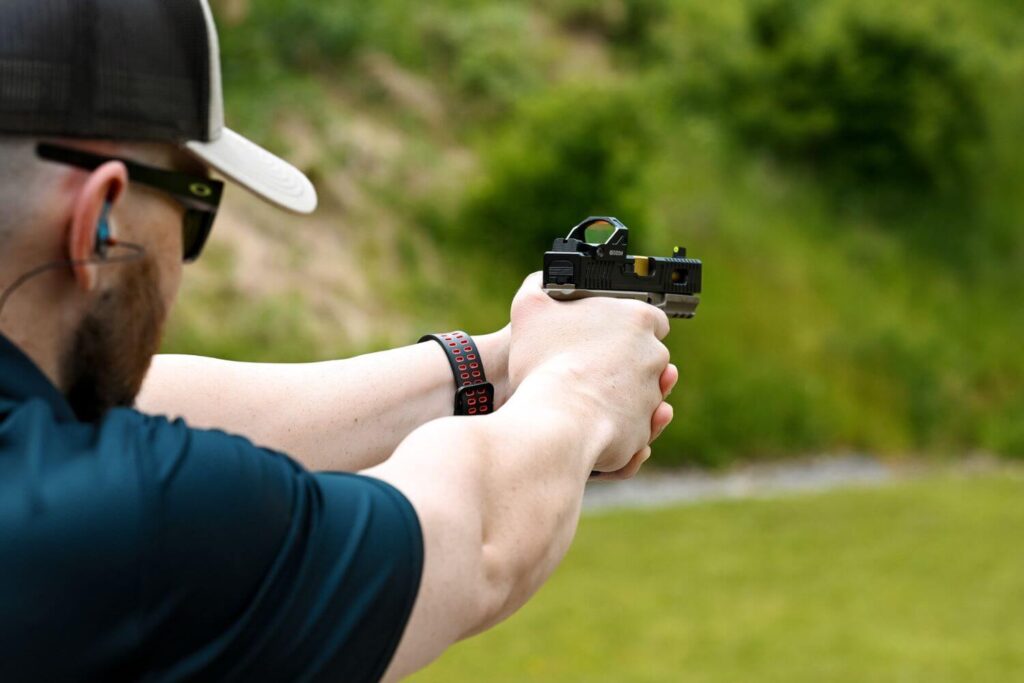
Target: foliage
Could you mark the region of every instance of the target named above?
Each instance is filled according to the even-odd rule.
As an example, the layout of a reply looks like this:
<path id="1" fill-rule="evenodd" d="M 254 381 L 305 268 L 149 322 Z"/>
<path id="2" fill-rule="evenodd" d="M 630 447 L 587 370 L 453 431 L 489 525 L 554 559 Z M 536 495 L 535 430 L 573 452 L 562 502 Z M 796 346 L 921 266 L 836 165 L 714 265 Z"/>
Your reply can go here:
<path id="1" fill-rule="evenodd" d="M 409 15 L 417 4 L 408 0 L 390 0 L 384 3 L 335 2 L 324 0 L 255 0 L 243 3 L 221 0 L 222 14 L 228 17 L 228 29 L 222 31 L 222 47 L 229 59 L 225 60 L 225 75 L 229 79 L 238 73 L 255 69 L 274 69 L 284 73 L 328 69 L 351 61 L 361 49 L 381 43 L 390 48 L 410 40 L 409 24 L 398 20 Z M 227 5 L 242 5 L 242 11 L 230 12 Z"/>
<path id="2" fill-rule="evenodd" d="M 553 0 L 549 3 L 479 0 L 340 2 L 325 0 L 218 0 L 230 122 L 278 149 L 310 148 L 321 192 L 324 225 L 367 226 L 352 243 L 369 289 L 387 299 L 381 330 L 464 328 L 481 333 L 504 324 L 514 289 L 554 239 L 591 212 L 618 215 L 631 227 L 634 253 L 667 254 L 677 243 L 705 261 L 705 292 L 697 320 L 675 324 L 667 342 L 683 374 L 673 397 L 677 418 L 656 446 L 655 462 L 724 465 L 734 460 L 853 448 L 885 453 L 947 453 L 978 449 L 1024 456 L 1024 386 L 1022 282 L 1024 263 L 1024 163 L 1020 122 L 1024 116 L 1024 6 L 992 0 L 955 4 L 934 0 L 898 5 L 882 0 L 719 0 Z M 201 264 L 210 284 L 190 293 L 170 332 L 169 350 L 255 359 L 311 360 L 367 350 L 344 340 L 369 337 L 314 329 L 310 303 L 296 292 L 258 300 L 237 288 L 232 270 Z M 399 91 L 409 83 L 435 114 L 417 117 Z M 382 85 L 368 64 L 386 63 L 395 82 Z M 380 333 L 391 344 L 406 337 Z"/>
<path id="3" fill-rule="evenodd" d="M 480 681 L 497 683 L 539 681 L 638 683 L 656 681 L 764 681 L 811 682 L 1012 680 L 1024 666 L 1024 584 L 1019 569 L 1024 552 L 1013 539 L 1024 520 L 1024 481 L 1019 477 L 988 476 L 970 479 L 935 477 L 872 491 L 843 491 L 790 499 L 717 503 L 653 512 L 624 512 L 584 518 L 572 551 L 552 579 L 521 612 L 494 630 L 454 647 L 432 666 L 411 679 L 414 683 Z"/>
<path id="4" fill-rule="evenodd" d="M 462 97 L 497 108 L 507 107 L 541 83 L 548 60 L 525 8 L 511 3 L 463 3 L 457 12 L 443 3 L 427 5 L 401 0 L 376 3 L 330 2 L 323 0 L 253 0 L 224 37 L 226 80 L 246 81 L 260 76 L 265 84 L 291 74 L 351 69 L 364 52 L 383 52 L 406 64 L 429 69 Z"/>
<path id="5" fill-rule="evenodd" d="M 571 30 L 596 33 L 616 45 L 641 51 L 651 49 L 658 24 L 669 15 L 669 0 L 558 0 L 549 5 L 555 17 Z"/>
<path id="6" fill-rule="evenodd" d="M 543 83 L 543 69 L 547 62 L 525 9 L 515 4 L 486 5 L 457 14 L 437 13 L 427 15 L 424 21 L 424 37 L 434 48 L 432 59 L 439 73 L 443 73 L 459 93 L 475 102 L 483 102 L 502 110 L 509 108 L 523 96 L 538 89 Z"/>
<path id="7" fill-rule="evenodd" d="M 565 91 L 527 105 L 511 126 L 480 146 L 484 171 L 480 183 L 468 192 L 458 223 L 467 236 L 483 233 L 490 235 L 487 247 L 514 258 L 523 269 L 535 268 L 540 254 L 549 248 L 554 237 L 559 236 L 588 215 L 608 215 L 619 213 L 642 221 L 645 211 L 637 196 L 643 180 L 643 159 L 650 142 L 650 131 L 641 109 L 630 93 L 596 88 Z"/>
<path id="8" fill-rule="evenodd" d="M 1024 459 L 1024 397 L 1018 395 L 1015 400 L 1008 400 L 1001 413 L 989 415 L 986 421 L 987 438 L 995 451 L 1017 459 Z"/>
<path id="9" fill-rule="evenodd" d="M 691 94 L 710 101 L 716 114 L 724 119 L 743 143 L 767 149 L 783 160 L 799 162 L 828 173 L 847 186 L 872 190 L 894 186 L 910 192 L 963 191 L 976 165 L 977 145 L 986 132 L 979 89 L 983 82 L 964 47 L 950 41 L 942 24 L 924 24 L 897 10 L 876 18 L 854 9 L 845 10 L 830 24 L 805 4 L 793 0 L 769 0 L 750 5 L 746 34 L 739 37 L 740 45 L 716 55 L 712 75 L 701 77 L 700 83 L 711 88 Z"/>

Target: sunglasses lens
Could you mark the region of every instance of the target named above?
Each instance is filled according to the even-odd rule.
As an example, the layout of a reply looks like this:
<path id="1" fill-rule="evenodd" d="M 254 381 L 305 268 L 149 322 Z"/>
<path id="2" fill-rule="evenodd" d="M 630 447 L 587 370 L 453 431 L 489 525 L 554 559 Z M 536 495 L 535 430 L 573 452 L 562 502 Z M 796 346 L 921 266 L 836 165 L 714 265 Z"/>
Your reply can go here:
<path id="1" fill-rule="evenodd" d="M 183 246 L 185 262 L 192 262 L 199 256 L 211 231 L 215 214 L 208 212 L 192 209 L 185 211 L 183 230 Z"/>

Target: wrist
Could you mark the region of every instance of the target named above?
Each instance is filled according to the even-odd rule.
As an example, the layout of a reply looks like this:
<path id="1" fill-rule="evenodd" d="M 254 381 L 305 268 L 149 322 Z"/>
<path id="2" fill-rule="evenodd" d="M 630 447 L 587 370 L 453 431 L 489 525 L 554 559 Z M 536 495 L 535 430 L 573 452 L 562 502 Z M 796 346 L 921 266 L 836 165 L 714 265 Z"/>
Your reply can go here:
<path id="1" fill-rule="evenodd" d="M 487 378 L 494 387 L 494 404 L 496 409 L 508 402 L 509 396 L 508 362 L 511 336 L 510 327 L 506 327 L 495 333 L 476 336 L 473 338 L 478 348 Z"/>
<path id="2" fill-rule="evenodd" d="M 551 426 L 551 438 L 565 444 L 562 453 L 578 455 L 582 474 L 585 479 L 614 446 L 616 439 L 616 423 L 598 403 L 587 399 L 586 392 L 579 392 L 580 378 L 570 363 L 560 364 L 552 362 L 539 367 L 524 378 L 509 399 L 505 413 L 512 413 L 522 417 L 523 430 L 535 432 L 543 425 Z"/>

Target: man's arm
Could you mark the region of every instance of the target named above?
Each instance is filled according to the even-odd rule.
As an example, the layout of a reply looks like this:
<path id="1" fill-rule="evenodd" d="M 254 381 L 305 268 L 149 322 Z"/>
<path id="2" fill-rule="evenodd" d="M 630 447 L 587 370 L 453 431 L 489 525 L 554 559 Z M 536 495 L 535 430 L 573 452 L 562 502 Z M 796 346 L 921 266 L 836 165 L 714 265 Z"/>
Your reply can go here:
<path id="1" fill-rule="evenodd" d="M 413 433 L 386 463 L 365 472 L 397 487 L 416 509 L 423 532 L 425 561 L 420 591 L 407 628 L 384 680 L 396 680 L 426 665 L 453 643 L 493 626 L 523 605 L 555 569 L 570 545 L 579 517 L 583 490 L 593 469 L 631 477 L 651 452 L 646 446 L 671 419 L 671 408 L 661 402 L 676 380 L 675 368 L 668 368 L 668 351 L 657 341 L 669 331 L 665 314 L 645 304 L 604 299 L 558 304 L 545 297 L 535 279 L 524 288 L 513 307 L 512 377 L 516 392 L 502 409 L 486 417 L 452 417 L 432 422 Z M 628 351 L 630 362 L 619 362 Z"/>
<path id="2" fill-rule="evenodd" d="M 311 470 L 356 471 L 377 465 L 387 459 L 406 436 L 428 421 L 453 414 L 455 385 L 444 351 L 435 343 L 425 343 L 345 360 L 305 364 L 267 364 L 239 363 L 192 356 L 156 356 L 136 405 L 144 412 L 184 418 L 193 427 L 220 429 L 245 436 L 260 445 L 287 453 Z M 489 380 L 495 385 L 497 406 L 506 397 L 509 329 L 476 337 Z"/>

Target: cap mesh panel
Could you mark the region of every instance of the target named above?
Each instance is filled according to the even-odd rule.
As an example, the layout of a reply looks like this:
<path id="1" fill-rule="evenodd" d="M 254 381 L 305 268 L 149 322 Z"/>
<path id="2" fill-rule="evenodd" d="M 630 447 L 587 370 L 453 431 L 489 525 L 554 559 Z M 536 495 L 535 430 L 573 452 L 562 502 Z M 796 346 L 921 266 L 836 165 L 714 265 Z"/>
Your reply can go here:
<path id="1" fill-rule="evenodd" d="M 198 0 L 0 0 L 0 134 L 16 134 L 162 141 L 209 140 L 210 57 L 204 17 Z"/>

